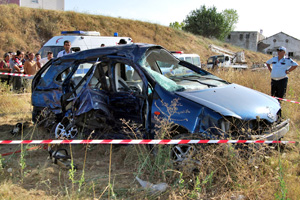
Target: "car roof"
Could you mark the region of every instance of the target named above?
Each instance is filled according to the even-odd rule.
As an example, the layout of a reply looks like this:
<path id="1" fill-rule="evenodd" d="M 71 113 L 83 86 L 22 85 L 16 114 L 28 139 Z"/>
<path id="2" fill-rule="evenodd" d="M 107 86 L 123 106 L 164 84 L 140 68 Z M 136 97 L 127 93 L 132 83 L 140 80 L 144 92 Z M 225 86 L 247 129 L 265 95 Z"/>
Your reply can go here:
<path id="1" fill-rule="evenodd" d="M 96 59 L 102 56 L 111 55 L 119 56 L 123 57 L 128 58 L 135 61 L 136 60 L 140 59 L 140 58 L 148 49 L 153 48 L 163 49 L 163 47 L 156 45 L 152 44 L 138 43 L 132 43 L 134 44 L 129 44 L 112 46 L 102 47 L 91 49 L 85 50 L 70 54 L 64 56 L 57 59 L 58 60 L 62 61 L 62 62 L 70 60 L 81 60 L 85 59 L 87 60 Z"/>

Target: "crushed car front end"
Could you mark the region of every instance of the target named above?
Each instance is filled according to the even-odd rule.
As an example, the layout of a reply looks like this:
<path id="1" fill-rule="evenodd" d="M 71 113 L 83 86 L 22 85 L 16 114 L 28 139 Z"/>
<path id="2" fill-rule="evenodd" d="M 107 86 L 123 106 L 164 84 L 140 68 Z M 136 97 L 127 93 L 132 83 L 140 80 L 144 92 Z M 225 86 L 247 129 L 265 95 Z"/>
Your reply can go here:
<path id="1" fill-rule="evenodd" d="M 265 94 L 240 85 L 230 83 L 215 76 L 208 72 L 183 61 L 176 62 L 162 49 L 156 49 L 151 52 L 147 52 L 147 56 L 139 62 L 141 65 L 154 80 L 155 84 L 154 92 L 158 98 L 153 99 L 152 115 L 153 123 L 155 114 L 159 118 L 171 118 L 173 123 L 183 132 L 187 132 L 198 135 L 207 139 L 232 139 L 277 140 L 283 137 L 289 131 L 289 119 L 284 120 L 281 116 L 281 106 L 277 100 Z M 169 66 L 173 66 L 182 71 L 176 74 L 160 74 L 156 68 L 165 68 Z M 172 99 L 179 99 L 177 111 L 168 116 L 168 108 L 164 108 L 165 103 L 172 105 Z"/>

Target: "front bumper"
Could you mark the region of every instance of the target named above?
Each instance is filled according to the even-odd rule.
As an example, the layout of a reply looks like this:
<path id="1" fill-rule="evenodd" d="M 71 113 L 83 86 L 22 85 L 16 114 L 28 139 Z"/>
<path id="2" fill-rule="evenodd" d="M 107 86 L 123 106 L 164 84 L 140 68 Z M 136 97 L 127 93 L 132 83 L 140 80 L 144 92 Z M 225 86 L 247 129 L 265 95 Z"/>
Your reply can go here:
<path id="1" fill-rule="evenodd" d="M 285 120 L 278 124 L 269 131 L 264 133 L 263 135 L 252 135 L 250 139 L 255 140 L 270 140 L 275 141 L 281 139 L 289 130 L 289 119 Z"/>

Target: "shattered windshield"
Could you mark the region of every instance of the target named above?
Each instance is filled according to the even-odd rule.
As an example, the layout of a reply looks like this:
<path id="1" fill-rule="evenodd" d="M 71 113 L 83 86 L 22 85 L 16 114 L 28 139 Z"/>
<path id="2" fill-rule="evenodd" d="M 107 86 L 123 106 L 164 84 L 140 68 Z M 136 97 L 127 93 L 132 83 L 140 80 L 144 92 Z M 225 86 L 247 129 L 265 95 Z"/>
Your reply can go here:
<path id="1" fill-rule="evenodd" d="M 156 49 L 154 50 L 149 50 L 141 60 L 140 65 L 145 68 L 150 75 L 155 79 L 157 83 L 167 90 L 171 92 L 178 91 L 189 91 L 207 89 L 207 88 L 224 86 L 229 83 L 203 70 L 195 71 L 183 65 L 185 63 L 182 63 L 167 51 L 163 49 Z"/>

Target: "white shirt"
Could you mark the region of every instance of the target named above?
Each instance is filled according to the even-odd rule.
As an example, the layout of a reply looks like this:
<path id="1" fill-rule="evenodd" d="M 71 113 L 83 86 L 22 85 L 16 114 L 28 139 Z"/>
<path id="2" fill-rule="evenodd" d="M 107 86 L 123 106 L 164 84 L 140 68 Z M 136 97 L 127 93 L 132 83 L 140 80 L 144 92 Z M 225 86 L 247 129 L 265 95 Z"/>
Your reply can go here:
<path id="1" fill-rule="evenodd" d="M 48 62 L 49 61 L 47 57 L 45 57 L 41 59 L 40 62 L 42 66 Z"/>
<path id="2" fill-rule="evenodd" d="M 67 55 L 74 53 L 73 52 L 71 49 L 69 53 L 68 53 L 64 50 L 63 50 L 58 53 L 57 58 Z"/>
<path id="3" fill-rule="evenodd" d="M 287 77 L 286 70 L 287 70 L 292 66 L 298 66 L 298 64 L 291 59 L 284 56 L 281 60 L 278 60 L 278 57 L 274 57 L 267 61 L 266 63 L 272 65 L 271 78 L 277 79 L 281 79 Z"/>

